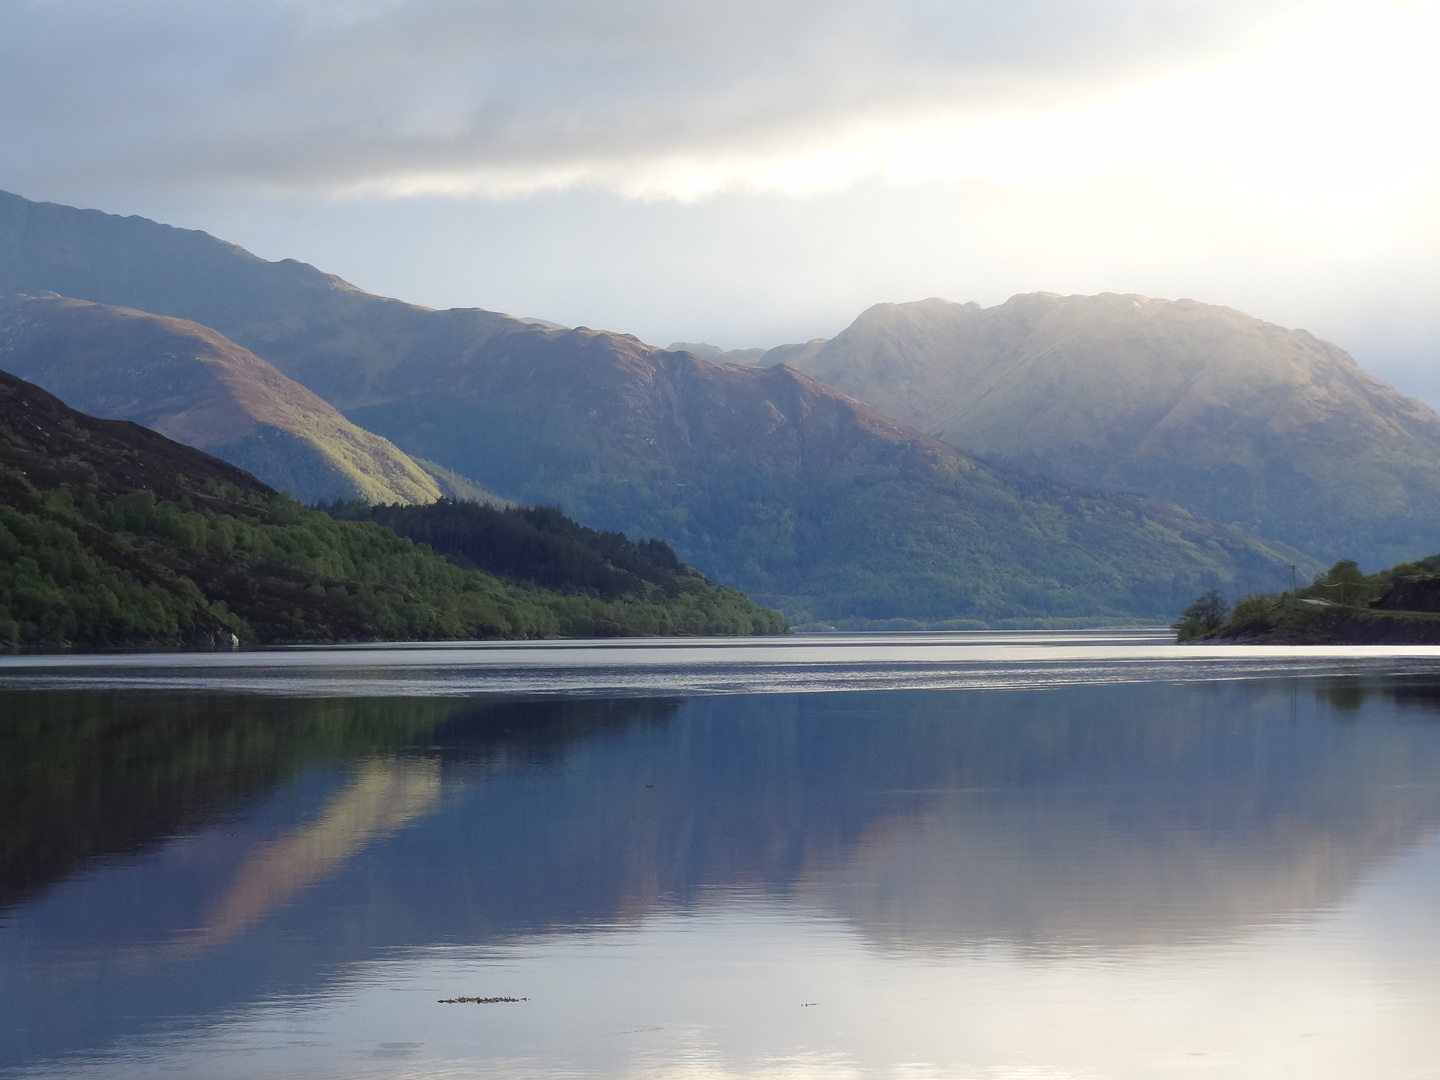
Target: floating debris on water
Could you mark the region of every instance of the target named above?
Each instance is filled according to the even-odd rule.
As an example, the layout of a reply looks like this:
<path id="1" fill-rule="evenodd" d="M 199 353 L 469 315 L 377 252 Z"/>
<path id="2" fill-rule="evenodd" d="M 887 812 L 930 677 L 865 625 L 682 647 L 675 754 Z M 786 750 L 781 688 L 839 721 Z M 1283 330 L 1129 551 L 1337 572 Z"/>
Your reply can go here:
<path id="1" fill-rule="evenodd" d="M 445 1004 L 464 1003 L 488 1004 L 499 1003 L 512 1003 L 528 1001 L 528 997 L 493 996 L 489 997 L 467 996 L 460 996 L 455 998 L 443 999 L 437 999 L 437 1003 Z"/>

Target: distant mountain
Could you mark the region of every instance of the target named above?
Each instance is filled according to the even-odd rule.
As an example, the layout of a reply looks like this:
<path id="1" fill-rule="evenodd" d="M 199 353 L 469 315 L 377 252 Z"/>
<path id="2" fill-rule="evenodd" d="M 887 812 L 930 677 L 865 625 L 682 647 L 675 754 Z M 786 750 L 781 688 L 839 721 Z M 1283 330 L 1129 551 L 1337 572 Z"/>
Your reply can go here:
<path id="1" fill-rule="evenodd" d="M 654 349 L 629 336 L 578 328 L 564 331 L 481 310 L 433 311 L 373 296 L 298 262 L 269 263 L 202 233 L 0 195 L 0 289 L 56 292 L 197 320 L 246 346 L 400 448 L 525 502 L 554 502 L 588 526 L 667 539 L 682 559 L 805 620 L 904 619 L 931 623 L 1109 617 L 1172 617 L 1202 586 L 1254 591 L 1288 582 L 1288 563 L 1319 567 L 1296 553 L 1140 498 L 1099 494 L 968 457 L 788 367 L 761 368 L 711 363 L 688 353 Z"/>
<path id="2" fill-rule="evenodd" d="M 460 568 L 374 522 L 340 521 L 281 496 L 241 469 L 130 422 L 98 419 L 77 412 L 35 385 L 0 371 L 0 648 L 44 646 L 224 645 L 236 643 L 680 633 L 746 633 L 784 630 L 784 620 L 730 589 L 716 587 L 689 568 L 673 566 L 665 587 L 638 580 L 608 598 L 578 582 L 565 595 L 533 586 L 517 587 L 480 571 Z M 584 547 L 584 531 L 571 529 L 571 537 Z"/>
<path id="3" fill-rule="evenodd" d="M 770 352 L 761 362 L 787 361 L 951 445 L 1007 460 L 1064 480 L 1141 493 L 1291 544 L 1327 560 L 1350 557 L 1381 565 L 1431 552 L 1440 533 L 1440 415 L 1364 372 L 1340 349 L 1301 330 L 1287 330 L 1223 307 L 1126 295 L 1072 296 L 1031 293 L 991 308 L 940 300 L 876 305 L 829 342 Z"/>
<path id="4" fill-rule="evenodd" d="M 193 322 L 48 295 L 0 300 L 0 368 L 43 387 L 84 413 L 106 418 L 132 420 L 245 469 L 277 489 L 288 490 L 304 502 L 358 497 L 376 503 L 429 503 L 443 495 L 438 481 L 387 440 L 359 428 L 322 399 L 235 343 Z"/>
<path id="5" fill-rule="evenodd" d="M 730 350 L 704 343 L 674 342 L 667 347 L 667 351 L 678 352 L 687 352 L 715 363 L 757 364 L 768 350 L 761 348 Z"/>

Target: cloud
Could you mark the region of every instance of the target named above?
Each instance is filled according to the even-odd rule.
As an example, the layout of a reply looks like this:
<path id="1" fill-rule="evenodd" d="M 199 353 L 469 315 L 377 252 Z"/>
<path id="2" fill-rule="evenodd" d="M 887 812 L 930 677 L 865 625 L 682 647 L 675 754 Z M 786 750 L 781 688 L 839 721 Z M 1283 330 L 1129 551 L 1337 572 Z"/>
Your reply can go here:
<path id="1" fill-rule="evenodd" d="M 204 228 L 272 258 L 300 257 L 378 291 L 433 305 L 476 305 L 670 339 L 745 346 L 834 333 L 871 302 L 937 296 L 994 303 L 1022 291 L 1129 291 L 1218 302 L 1337 340 L 1385 375 L 1438 404 L 1440 268 L 1440 69 L 1431 54 L 1440 34 L 1440 0 L 732 0 L 725 4 L 662 0 L 0 0 L 0 189 Z"/>
<path id="2" fill-rule="evenodd" d="M 210 0 L 0 0 L 0 183 L 38 194 L 79 174 L 134 188 L 229 185 L 278 191 L 338 194 L 516 196 L 586 186 L 641 197 L 684 198 L 735 190 L 810 193 L 877 176 L 897 182 L 979 172 L 1034 169 L 1015 148 L 1048 136 L 1072 114 L 1098 116 L 1163 75 L 1203 71 L 1272 39 L 1294 20 L 1326 9 L 1321 0 L 731 0 L 721 3 L 682 0 Z"/>

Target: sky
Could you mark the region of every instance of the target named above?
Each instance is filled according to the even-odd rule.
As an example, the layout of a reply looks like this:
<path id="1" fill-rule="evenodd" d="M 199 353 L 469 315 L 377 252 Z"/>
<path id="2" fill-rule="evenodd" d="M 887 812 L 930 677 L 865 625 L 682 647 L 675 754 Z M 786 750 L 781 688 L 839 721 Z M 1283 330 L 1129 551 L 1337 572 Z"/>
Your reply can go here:
<path id="1" fill-rule="evenodd" d="M 373 291 L 432 306 L 474 306 L 636 334 L 658 345 L 680 340 L 740 349 L 834 335 L 870 304 L 938 297 L 993 305 L 1018 292 L 1131 292 L 1223 304 L 1331 339 L 1404 391 L 1440 403 L 1440 1 L 1222 0 L 613 0 L 0 0 L 0 187 L 22 195 L 202 228 L 271 259 L 298 257 Z"/>

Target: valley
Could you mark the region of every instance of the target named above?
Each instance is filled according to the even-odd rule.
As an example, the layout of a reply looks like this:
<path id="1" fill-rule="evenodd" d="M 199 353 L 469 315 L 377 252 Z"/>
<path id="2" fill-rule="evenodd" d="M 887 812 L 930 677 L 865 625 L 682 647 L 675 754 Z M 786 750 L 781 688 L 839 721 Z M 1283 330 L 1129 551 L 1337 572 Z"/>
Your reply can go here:
<path id="1" fill-rule="evenodd" d="M 550 325 L 477 309 L 435 311 L 370 294 L 300 262 L 269 263 L 204 233 L 0 196 L 0 291 L 50 293 L 194 322 L 234 342 L 436 476 L 452 473 L 520 503 L 554 504 L 589 527 L 664 540 L 702 572 L 783 610 L 799 625 L 942 626 L 1058 625 L 1166 619 L 1204 587 L 1243 592 L 1279 587 L 1295 565 L 1309 575 L 1321 566 L 1303 549 L 1149 498 L 953 446 L 794 367 L 713 362 L 691 352 L 653 347 L 627 334 Z M 784 353 L 803 366 L 820 342 Z"/>

